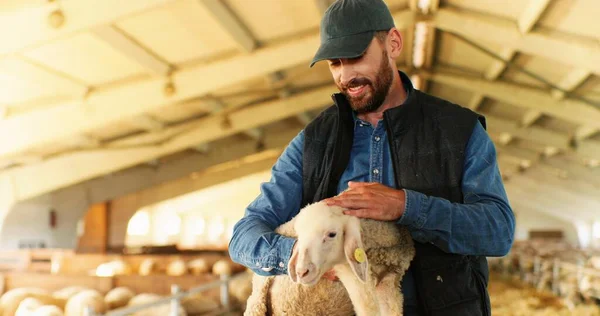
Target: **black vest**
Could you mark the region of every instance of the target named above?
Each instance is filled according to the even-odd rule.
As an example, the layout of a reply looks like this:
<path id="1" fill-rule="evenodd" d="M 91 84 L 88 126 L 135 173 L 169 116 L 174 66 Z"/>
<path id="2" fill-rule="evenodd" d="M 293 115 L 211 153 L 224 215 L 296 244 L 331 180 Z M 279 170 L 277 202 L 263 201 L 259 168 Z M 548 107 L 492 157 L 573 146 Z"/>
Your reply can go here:
<path id="1" fill-rule="evenodd" d="M 466 145 L 478 120 L 485 126 L 485 118 L 470 110 L 413 89 L 408 77 L 400 71 L 401 79 L 410 91 L 404 104 L 385 111 L 383 116 L 389 140 L 397 188 L 405 188 L 459 203 L 463 202 L 461 186 Z M 489 297 L 487 290 L 488 270 L 486 258 L 460 255 L 447 253 L 430 243 L 420 243 L 415 241 L 416 255 L 411 265 L 416 284 L 420 315 L 491 315 Z M 338 93 L 332 96 L 335 103 L 306 126 L 303 153 L 303 206 L 336 195 L 338 183 L 348 164 L 353 141 L 354 122 L 351 109 L 344 96 Z"/>

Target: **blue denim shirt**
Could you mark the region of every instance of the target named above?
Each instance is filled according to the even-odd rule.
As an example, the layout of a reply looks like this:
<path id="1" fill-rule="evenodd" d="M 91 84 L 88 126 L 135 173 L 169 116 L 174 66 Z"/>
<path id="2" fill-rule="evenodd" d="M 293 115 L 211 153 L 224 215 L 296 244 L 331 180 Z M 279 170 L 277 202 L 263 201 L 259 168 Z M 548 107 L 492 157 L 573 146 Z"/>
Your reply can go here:
<path id="1" fill-rule="evenodd" d="M 514 215 L 509 204 L 497 163 L 495 146 L 479 122 L 474 129 L 466 149 L 462 188 L 465 203 L 452 203 L 447 200 L 404 189 L 406 193 L 406 205 L 404 214 L 396 223 L 408 227 L 414 240 L 432 243 L 447 252 L 469 255 L 494 256 L 505 256 L 511 248 L 515 225 Z M 261 194 L 247 207 L 244 217 L 235 225 L 229 247 L 231 259 L 248 267 L 258 274 L 266 276 L 287 273 L 287 265 L 295 239 L 275 234 L 274 229 L 294 217 L 299 211 L 302 194 L 302 153 L 304 134 L 302 130 L 289 144 L 271 170 L 272 176 L 269 182 L 261 184 Z M 376 126 L 355 117 L 354 140 L 349 163 L 338 185 L 338 193 L 346 189 L 348 181 L 378 182 L 391 187 L 395 187 L 394 174 L 385 124 L 382 119 Z M 411 314 L 416 299 L 413 277 L 409 269 L 401 283 L 407 315 Z"/>

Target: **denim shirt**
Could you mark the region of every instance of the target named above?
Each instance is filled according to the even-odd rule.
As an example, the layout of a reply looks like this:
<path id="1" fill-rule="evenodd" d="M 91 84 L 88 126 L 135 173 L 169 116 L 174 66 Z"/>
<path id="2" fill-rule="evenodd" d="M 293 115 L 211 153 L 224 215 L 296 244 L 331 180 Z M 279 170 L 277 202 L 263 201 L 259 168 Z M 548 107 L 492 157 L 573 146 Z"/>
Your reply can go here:
<path id="1" fill-rule="evenodd" d="M 481 124 L 477 123 L 467 145 L 465 156 L 462 187 L 464 203 L 453 203 L 441 198 L 428 196 L 412 190 L 402 189 L 406 192 L 405 212 L 397 221 L 397 225 L 405 225 L 410 231 L 413 239 L 420 242 L 431 242 L 444 251 L 466 255 L 493 256 L 505 256 L 510 249 L 514 235 L 515 221 L 499 172 L 494 145 Z M 233 235 L 229 245 L 229 253 L 232 260 L 248 267 L 256 273 L 264 276 L 285 274 L 295 239 L 274 233 L 274 229 L 294 217 L 299 211 L 302 195 L 302 151 L 305 131 L 301 131 L 288 145 L 271 170 L 271 181 L 261 184 L 261 193 L 246 209 L 244 217 L 234 226 Z M 338 184 L 338 194 L 346 189 L 348 181 L 379 182 L 390 187 L 395 187 L 394 175 L 389 145 L 384 120 L 379 121 L 376 127 L 355 117 L 354 138 L 349 163 Z M 412 306 L 416 305 L 415 290 L 412 274 L 409 269 L 401 283 L 407 315 L 413 314 Z"/>

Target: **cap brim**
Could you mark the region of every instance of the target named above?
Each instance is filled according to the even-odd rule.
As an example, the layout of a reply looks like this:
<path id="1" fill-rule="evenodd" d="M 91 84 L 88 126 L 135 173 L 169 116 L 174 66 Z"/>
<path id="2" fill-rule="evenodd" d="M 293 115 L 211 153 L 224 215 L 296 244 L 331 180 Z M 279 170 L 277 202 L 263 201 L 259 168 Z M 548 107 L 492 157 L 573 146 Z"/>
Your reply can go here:
<path id="1" fill-rule="evenodd" d="M 332 38 L 321 44 L 310 65 L 311 67 L 317 62 L 322 60 L 344 58 L 355 58 L 361 56 L 367 49 L 373 38 L 375 31 L 371 31 L 342 37 Z"/>

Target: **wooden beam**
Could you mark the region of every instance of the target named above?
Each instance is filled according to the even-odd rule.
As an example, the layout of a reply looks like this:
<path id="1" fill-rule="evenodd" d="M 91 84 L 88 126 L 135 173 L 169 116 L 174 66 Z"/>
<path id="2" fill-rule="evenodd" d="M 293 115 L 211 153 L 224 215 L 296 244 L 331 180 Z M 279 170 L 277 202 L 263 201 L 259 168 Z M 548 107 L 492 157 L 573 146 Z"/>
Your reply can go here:
<path id="1" fill-rule="evenodd" d="M 583 164 L 573 163 L 572 159 L 559 155 L 554 156 L 554 157 L 542 160 L 538 165 L 542 168 L 547 168 L 547 173 L 553 173 L 548 168 L 554 168 L 554 170 L 563 170 L 566 177 L 575 179 L 577 181 L 583 181 L 590 184 L 600 188 L 600 171 L 592 168 L 586 167 Z"/>
<path id="2" fill-rule="evenodd" d="M 534 127 L 526 128 L 521 127 L 517 122 L 503 119 L 492 116 L 486 116 L 488 131 L 491 133 L 507 133 L 515 137 L 556 147 L 562 149 L 570 149 L 570 139 L 568 135 L 563 134 L 551 131 L 546 129 Z"/>
<path id="3" fill-rule="evenodd" d="M 535 122 L 543 116 L 543 113 L 539 111 L 535 110 L 530 110 L 526 112 L 521 120 L 521 125 L 524 127 L 528 127 L 535 123 Z"/>
<path id="4" fill-rule="evenodd" d="M 139 64 L 153 74 L 159 76 L 167 76 L 171 72 L 172 68 L 169 64 L 156 56 L 119 30 L 115 27 L 110 25 L 102 25 L 93 28 L 91 31 L 95 36 L 125 56 Z"/>
<path id="5" fill-rule="evenodd" d="M 17 189 L 16 194 L 19 200 L 26 199 L 105 174 L 126 168 L 203 143 L 226 137 L 246 130 L 264 125 L 311 110 L 321 109 L 332 102 L 330 96 L 336 90 L 336 86 L 327 86 L 296 95 L 284 100 L 277 100 L 242 109 L 230 114 L 228 118 L 229 125 L 224 125 L 221 115 L 215 115 L 200 119 L 192 123 L 187 123 L 184 131 L 157 145 L 116 149 L 102 149 L 79 152 L 49 159 L 39 164 L 12 169 L 2 172 L 0 176 L 6 175 L 11 177 Z M 170 131 L 170 126 L 162 132 Z M 32 182 L 32 177 L 37 180 Z"/>
<path id="6" fill-rule="evenodd" d="M 84 96 L 88 89 L 85 84 L 56 71 L 51 70 L 46 67 L 44 68 L 37 63 L 22 56 L 14 56 L 2 58 L 0 61 L 0 72 L 22 79 L 31 81 L 32 84 L 45 85 L 50 84 L 56 95 L 66 95 L 71 97 L 80 98 Z M 26 100 L 18 100 L 18 103 Z"/>
<path id="7" fill-rule="evenodd" d="M 176 0 L 153 0 L 137 1 L 105 0 L 101 1 L 93 0 L 62 0 L 59 7 L 64 16 L 64 23 L 58 28 L 53 28 L 48 22 L 50 11 L 56 6 L 50 1 L 36 1 L 36 4 L 22 10 L 16 10 L 0 16 L 0 29 L 7 30 L 19 30 L 14 32 L 0 32 L 0 55 L 15 53 L 23 49 L 40 45 L 95 26 L 108 24 L 121 18 L 170 4 Z"/>
<path id="8" fill-rule="evenodd" d="M 575 89 L 579 86 L 591 75 L 591 71 L 584 69 L 576 68 L 568 73 L 558 84 L 559 87 L 569 92 Z M 562 91 L 555 89 L 551 92 L 553 97 L 557 99 L 561 99 L 565 98 L 566 94 Z"/>
<path id="9" fill-rule="evenodd" d="M 517 22 L 518 27 L 519 31 L 523 34 L 530 32 L 533 27 L 539 19 L 542 14 L 549 4 L 550 0 L 529 0 Z"/>
<path id="10" fill-rule="evenodd" d="M 130 119 L 129 124 L 146 131 L 153 132 L 159 131 L 164 129 L 165 127 L 165 123 L 161 122 L 154 118 L 148 115 L 141 115 L 131 120 Z"/>
<path id="11" fill-rule="evenodd" d="M 593 159 L 599 159 L 600 157 L 600 142 L 596 141 L 586 140 L 579 140 L 576 145 L 577 151 L 581 156 Z"/>
<path id="12" fill-rule="evenodd" d="M 600 131 L 599 129 L 595 127 L 585 126 L 580 126 L 576 131 L 574 136 L 576 140 L 581 140 L 589 137 L 594 135 Z"/>
<path id="13" fill-rule="evenodd" d="M 249 54 L 215 62 L 208 65 L 198 65 L 181 69 L 173 73 L 172 78 L 174 89 L 167 93 L 162 79 L 157 78 L 132 82 L 103 90 L 92 91 L 84 102 L 74 101 L 56 105 L 12 118 L 6 119 L 0 126 L 0 135 L 11 135 L 10 139 L 0 139 L 0 157 L 19 153 L 35 146 L 48 143 L 103 127 L 114 121 L 126 120 L 148 112 L 163 109 L 172 104 L 207 95 L 212 91 L 239 83 L 254 78 L 309 62 L 319 44 L 319 35 L 310 35 L 288 42 L 268 47 L 260 48 Z M 414 20 L 411 12 L 400 11 L 392 15 L 398 21 L 396 25 L 400 29 L 407 27 Z"/>
<path id="14" fill-rule="evenodd" d="M 521 85 L 504 82 L 491 82 L 481 79 L 439 72 L 431 74 L 422 74 L 435 81 L 444 84 L 465 90 L 480 93 L 488 97 L 507 103 L 525 108 L 539 111 L 546 114 L 580 124 L 583 124 L 600 128 L 600 112 L 594 107 L 588 104 L 581 102 L 567 99 L 560 101 L 555 100 L 544 91 L 539 89 L 525 87 Z"/>
<path id="15" fill-rule="evenodd" d="M 222 0 L 199 0 L 199 3 L 205 7 L 207 11 L 211 13 L 215 19 L 232 39 L 240 48 L 243 51 L 247 53 L 251 52 L 258 47 L 258 44 L 247 28 L 233 12 L 226 5 Z"/>
<path id="16" fill-rule="evenodd" d="M 521 34 L 517 26 L 508 22 L 488 19 L 477 15 L 465 12 L 459 12 L 455 9 L 443 8 L 438 11 L 434 18 L 437 27 L 442 30 L 464 36 L 473 39 L 480 39 L 533 55 L 545 57 L 565 64 L 584 69 L 588 69 L 594 73 L 600 74 L 600 48 L 597 44 L 584 42 L 573 39 L 567 40 L 554 36 L 538 33 Z"/>
<path id="17" fill-rule="evenodd" d="M 491 81 L 496 80 L 502 73 L 506 69 L 506 65 L 503 61 L 495 60 L 492 63 L 492 64 L 484 74 L 485 78 Z M 480 107 L 485 97 L 480 93 L 475 93 L 471 98 L 468 104 L 469 108 L 475 111 Z M 503 48 L 499 53 L 501 57 L 505 60 L 510 61 L 516 53 L 513 49 L 507 48 Z"/>
<path id="18" fill-rule="evenodd" d="M 248 55 L 236 57 L 207 65 L 200 65 L 175 72 L 172 76 L 176 89 L 175 94 L 169 95 L 164 93 L 164 80 L 159 78 L 126 84 L 109 89 L 92 92 L 85 101 L 75 101 L 52 106 L 4 120 L 0 128 L 0 156 L 19 153 L 35 146 L 79 134 L 105 126 L 112 122 L 130 119 L 150 111 L 159 109 L 191 98 L 204 96 L 214 90 L 225 87 L 281 69 L 288 68 L 303 62 L 308 62 L 318 44 L 319 40 L 317 36 L 309 36 L 290 43 L 258 50 Z M 11 135 L 10 138 L 2 139 L 3 135 Z"/>
<path id="19" fill-rule="evenodd" d="M 518 24 L 520 31 L 524 34 L 528 33 L 537 22 L 550 1 L 548 0 L 531 0 L 528 4 L 518 20 Z M 505 47 L 500 50 L 499 55 L 503 60 L 503 61 L 494 60 L 492 64 L 485 73 L 485 78 L 492 81 L 498 79 L 507 67 L 507 65 L 504 61 L 508 61 L 509 62 L 513 59 L 517 52 L 515 49 L 509 47 Z M 543 114 L 538 111 L 532 110 L 525 114 L 524 126 L 529 126 Z M 471 102 L 474 102 L 479 99 L 483 99 L 480 94 L 476 94 L 474 98 Z"/>

